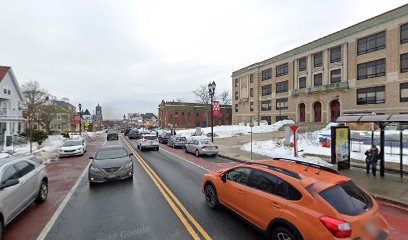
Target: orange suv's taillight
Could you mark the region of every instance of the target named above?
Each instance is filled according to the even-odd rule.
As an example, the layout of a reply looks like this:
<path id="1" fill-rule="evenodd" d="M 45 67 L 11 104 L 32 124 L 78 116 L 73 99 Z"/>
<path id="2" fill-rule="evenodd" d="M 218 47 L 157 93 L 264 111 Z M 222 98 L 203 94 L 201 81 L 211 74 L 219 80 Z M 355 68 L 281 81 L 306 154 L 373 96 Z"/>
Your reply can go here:
<path id="1" fill-rule="evenodd" d="M 338 238 L 347 238 L 351 236 L 351 228 L 350 224 L 341 220 L 325 216 L 321 217 L 320 216 L 320 220 L 325 226 L 333 235 L 334 236 Z"/>

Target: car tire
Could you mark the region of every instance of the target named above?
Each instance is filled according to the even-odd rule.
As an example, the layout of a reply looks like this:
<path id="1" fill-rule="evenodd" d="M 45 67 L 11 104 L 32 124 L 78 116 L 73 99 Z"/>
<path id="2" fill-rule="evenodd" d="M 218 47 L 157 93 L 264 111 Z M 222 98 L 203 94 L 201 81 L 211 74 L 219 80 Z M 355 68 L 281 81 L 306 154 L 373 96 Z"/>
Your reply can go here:
<path id="1" fill-rule="evenodd" d="M 35 201 L 37 203 L 42 203 L 46 201 L 48 194 L 48 183 L 44 180 L 43 180 L 40 185 L 40 189 L 39 190 L 38 195 Z"/>
<path id="2" fill-rule="evenodd" d="M 198 157 L 200 156 L 200 154 L 198 150 L 195 151 L 195 156 Z"/>
<path id="3" fill-rule="evenodd" d="M 185 152 L 188 153 L 188 151 L 186 147 L 185 148 Z"/>
<path id="4" fill-rule="evenodd" d="M 2 219 L 0 217 L 0 240 L 3 239 L 4 227 L 4 223 Z"/>
<path id="5" fill-rule="evenodd" d="M 143 148 L 140 144 L 140 151 L 143 151 Z"/>
<path id="6" fill-rule="evenodd" d="M 172 145 L 172 148 L 175 148 L 174 142 Z"/>
<path id="7" fill-rule="evenodd" d="M 207 204 L 209 208 L 213 209 L 217 208 L 218 204 L 218 200 L 217 193 L 215 188 L 212 184 L 208 184 L 205 188 L 205 195 Z"/>
<path id="8" fill-rule="evenodd" d="M 157 146 L 156 151 L 159 151 L 159 147 L 158 148 Z"/>
<path id="9" fill-rule="evenodd" d="M 289 240 L 298 240 L 298 239 L 291 231 L 284 227 L 276 227 L 278 228 L 274 229 L 271 235 L 271 240 L 282 240 L 280 239 Z"/>

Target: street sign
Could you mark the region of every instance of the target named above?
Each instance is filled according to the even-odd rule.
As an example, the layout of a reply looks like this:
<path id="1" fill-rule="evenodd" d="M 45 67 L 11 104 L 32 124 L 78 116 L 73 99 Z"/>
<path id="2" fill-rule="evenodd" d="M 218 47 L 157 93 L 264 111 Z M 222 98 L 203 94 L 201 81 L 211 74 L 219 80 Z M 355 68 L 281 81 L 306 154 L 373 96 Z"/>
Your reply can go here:
<path id="1" fill-rule="evenodd" d="M 88 127 L 90 125 L 87 121 L 85 124 L 85 127 Z"/>

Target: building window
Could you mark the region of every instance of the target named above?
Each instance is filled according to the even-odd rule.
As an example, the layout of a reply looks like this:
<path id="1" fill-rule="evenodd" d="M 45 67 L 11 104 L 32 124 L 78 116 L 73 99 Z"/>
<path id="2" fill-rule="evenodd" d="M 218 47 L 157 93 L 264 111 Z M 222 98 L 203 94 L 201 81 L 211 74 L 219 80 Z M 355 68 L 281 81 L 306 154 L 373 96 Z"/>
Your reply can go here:
<path id="1" fill-rule="evenodd" d="M 276 67 L 276 75 L 277 77 L 287 75 L 288 73 L 288 63 L 287 63 L 280 65 Z"/>
<path id="2" fill-rule="evenodd" d="M 267 121 L 268 125 L 272 124 L 271 123 L 271 116 L 261 116 L 261 121 Z"/>
<path id="3" fill-rule="evenodd" d="M 381 59 L 361 64 L 358 64 L 357 70 L 359 72 L 357 73 L 358 77 L 357 79 L 359 80 L 364 79 L 377 77 L 384 76 L 385 74 L 385 59 Z"/>
<path id="4" fill-rule="evenodd" d="M 330 73 L 330 83 L 334 83 L 341 82 L 341 70 L 339 69 L 335 69 L 337 70 L 332 70 Z"/>
<path id="5" fill-rule="evenodd" d="M 276 122 L 289 119 L 289 117 L 287 116 L 283 116 L 279 115 L 277 116 L 276 117 Z"/>
<path id="6" fill-rule="evenodd" d="M 199 112 L 197 112 L 196 115 L 197 119 L 199 116 Z"/>
<path id="7" fill-rule="evenodd" d="M 238 91 L 235 91 L 235 100 L 238 100 Z"/>
<path id="8" fill-rule="evenodd" d="M 8 95 L 11 95 L 11 90 L 8 90 Z"/>
<path id="9" fill-rule="evenodd" d="M 187 112 L 187 116 L 190 117 L 190 112 Z"/>
<path id="10" fill-rule="evenodd" d="M 330 62 L 333 63 L 341 61 L 341 46 L 340 46 L 330 49 Z"/>
<path id="11" fill-rule="evenodd" d="M 6 93 L 7 95 L 7 89 L 5 88 L 3 90 L 5 95 Z"/>
<path id="12" fill-rule="evenodd" d="M 262 86 L 262 96 L 264 96 L 271 95 L 272 91 L 272 84 L 270 84 L 268 85 Z"/>
<path id="13" fill-rule="evenodd" d="M 315 53 L 314 56 L 314 67 L 318 67 L 322 66 L 322 52 L 318 52 L 320 53 Z"/>
<path id="14" fill-rule="evenodd" d="M 400 86 L 400 102 L 408 102 L 408 82 L 406 83 L 401 83 Z"/>
<path id="15" fill-rule="evenodd" d="M 238 104 L 235 104 L 235 112 L 238 112 Z"/>
<path id="16" fill-rule="evenodd" d="M 254 96 L 254 92 L 253 88 L 250 88 L 250 97 L 253 97 Z"/>
<path id="17" fill-rule="evenodd" d="M 252 102 L 250 102 L 250 111 L 253 112 L 254 110 L 254 103 Z"/>
<path id="18" fill-rule="evenodd" d="M 271 100 L 266 100 L 268 101 L 262 101 L 261 104 L 261 110 L 264 111 L 270 111 L 271 109 Z"/>
<path id="19" fill-rule="evenodd" d="M 250 83 L 253 83 L 253 74 L 250 74 L 249 77 Z"/>
<path id="20" fill-rule="evenodd" d="M 408 53 L 404 53 L 406 54 L 401 54 L 400 57 L 400 69 L 401 73 L 403 73 L 408 72 Z"/>
<path id="21" fill-rule="evenodd" d="M 61 120 L 61 116 L 59 114 L 57 117 L 57 120 Z"/>
<path id="22" fill-rule="evenodd" d="M 385 86 L 379 86 L 377 87 L 373 87 L 361 89 L 357 89 L 357 105 L 374 104 L 380 104 L 385 103 Z"/>
<path id="23" fill-rule="evenodd" d="M 287 92 L 288 90 L 288 81 L 282 81 L 284 82 L 280 82 L 276 83 L 276 93 L 278 93 Z"/>
<path id="24" fill-rule="evenodd" d="M 183 113 L 182 111 L 182 117 L 186 116 L 185 115 L 184 111 Z"/>
<path id="25" fill-rule="evenodd" d="M 307 69 L 307 58 L 305 57 L 298 60 L 298 65 L 299 71 L 303 71 Z"/>
<path id="26" fill-rule="evenodd" d="M 320 72 L 319 74 L 315 74 L 314 77 L 314 86 L 321 86 L 322 84 L 322 75 Z"/>
<path id="27" fill-rule="evenodd" d="M 306 88 L 306 77 L 300 77 L 299 80 L 299 89 Z"/>
<path id="28" fill-rule="evenodd" d="M 178 112 L 176 110 L 175 115 L 175 116 L 173 117 L 178 118 Z"/>
<path id="29" fill-rule="evenodd" d="M 279 99 L 276 99 L 276 110 L 279 110 L 288 109 L 288 98 L 283 98 Z"/>
<path id="30" fill-rule="evenodd" d="M 235 79 L 235 87 L 238 87 L 239 83 L 238 79 Z"/>
<path id="31" fill-rule="evenodd" d="M 400 30 L 400 42 L 401 44 L 406 43 L 408 42 L 408 22 L 407 24 L 401 25 Z"/>
<path id="32" fill-rule="evenodd" d="M 385 47 L 385 31 L 365 37 L 358 40 L 357 54 L 360 55 L 372 52 L 386 48 Z"/>
<path id="33" fill-rule="evenodd" d="M 272 77 L 272 68 L 268 68 L 270 69 L 263 70 L 262 73 L 262 81 L 271 79 Z"/>

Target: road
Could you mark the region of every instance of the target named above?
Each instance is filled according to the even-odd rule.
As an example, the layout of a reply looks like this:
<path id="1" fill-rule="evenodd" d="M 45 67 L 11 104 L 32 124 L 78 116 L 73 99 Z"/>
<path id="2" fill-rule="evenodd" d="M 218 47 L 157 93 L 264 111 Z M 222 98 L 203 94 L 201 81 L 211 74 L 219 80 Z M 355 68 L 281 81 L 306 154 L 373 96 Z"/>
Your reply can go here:
<path id="1" fill-rule="evenodd" d="M 210 210 L 206 205 L 201 189 L 201 182 L 203 175 L 209 170 L 213 170 L 238 164 L 219 157 L 213 158 L 197 158 L 180 150 L 176 150 L 164 147 L 159 151 L 142 151 L 136 150 L 136 142 L 132 140 L 125 140 L 107 142 L 108 145 L 119 144 L 128 147 L 133 146 L 135 154 L 134 159 L 135 172 L 133 182 L 128 181 L 103 184 L 90 188 L 86 176 L 81 179 L 79 184 L 71 198 L 52 226 L 45 239 L 94 239 L 103 240 L 126 239 L 266 239 L 260 232 L 230 211 L 224 208 L 216 210 Z M 393 235 L 401 239 L 404 235 Z"/>

